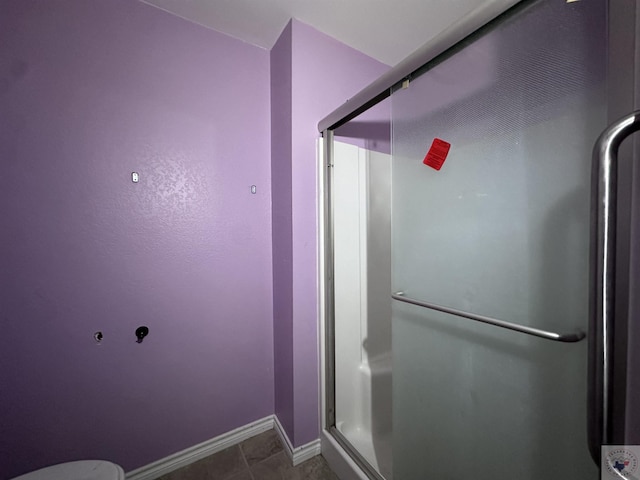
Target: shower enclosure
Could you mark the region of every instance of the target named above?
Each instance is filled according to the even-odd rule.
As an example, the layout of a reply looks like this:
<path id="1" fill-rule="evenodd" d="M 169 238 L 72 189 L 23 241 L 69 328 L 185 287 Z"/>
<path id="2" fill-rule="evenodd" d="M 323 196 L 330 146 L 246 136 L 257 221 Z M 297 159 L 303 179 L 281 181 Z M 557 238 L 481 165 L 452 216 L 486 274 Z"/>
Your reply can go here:
<path id="1" fill-rule="evenodd" d="M 636 328 L 627 320 L 638 302 L 628 290 L 640 273 L 634 270 L 634 226 L 640 216 L 631 206 L 640 170 L 631 168 L 636 146 L 626 141 L 616 160 L 591 159 L 596 140 L 609 123 L 636 108 L 636 1 L 533 0 L 485 2 L 477 10 L 321 122 L 324 140 L 323 189 L 324 199 L 325 432 L 368 478 L 402 480 L 459 478 L 537 480 L 553 478 L 597 480 L 601 445 L 638 443 L 633 412 L 634 387 L 626 381 L 632 369 L 633 346 L 628 333 Z M 613 133 L 637 131 L 633 116 Z"/>
<path id="2" fill-rule="evenodd" d="M 391 476 L 391 299 L 388 294 L 391 289 L 391 158 L 385 147 L 377 150 L 347 143 L 354 137 L 340 137 L 346 130 L 338 128 L 333 146 L 334 156 L 341 161 L 334 163 L 333 200 L 338 207 L 333 212 L 334 242 L 335 365 L 335 402 L 337 406 L 335 416 L 335 428 L 366 458 L 373 468 L 387 477 Z"/>

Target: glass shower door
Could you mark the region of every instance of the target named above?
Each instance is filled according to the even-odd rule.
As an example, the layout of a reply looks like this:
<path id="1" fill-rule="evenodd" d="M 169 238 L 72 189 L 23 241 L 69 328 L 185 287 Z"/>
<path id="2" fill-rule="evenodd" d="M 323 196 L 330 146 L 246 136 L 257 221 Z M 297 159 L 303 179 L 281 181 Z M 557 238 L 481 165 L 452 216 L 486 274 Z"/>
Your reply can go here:
<path id="1" fill-rule="evenodd" d="M 392 207 L 393 253 L 393 366 L 394 480 L 500 479 L 527 480 L 566 479 L 595 480 L 599 473 L 588 452 L 586 434 L 587 341 L 580 337 L 587 328 L 591 151 L 595 139 L 607 123 L 605 93 L 606 45 L 606 2 L 578 1 L 534 1 L 476 35 L 465 45 L 392 94 L 393 168 Z M 422 162 L 431 163 L 444 162 L 439 171 Z M 514 324 L 517 330 L 505 328 L 500 322 Z M 549 332 L 548 338 L 530 333 Z"/>

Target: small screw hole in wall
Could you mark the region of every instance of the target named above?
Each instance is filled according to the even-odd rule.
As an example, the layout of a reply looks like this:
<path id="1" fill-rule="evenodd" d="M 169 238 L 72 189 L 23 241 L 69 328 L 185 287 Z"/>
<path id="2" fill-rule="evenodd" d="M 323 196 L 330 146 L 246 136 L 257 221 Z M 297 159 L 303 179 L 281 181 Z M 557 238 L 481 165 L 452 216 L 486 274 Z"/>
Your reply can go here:
<path id="1" fill-rule="evenodd" d="M 257 189 L 256 185 L 252 185 L 251 188 L 251 192 L 252 194 L 256 194 Z"/>
<path id="2" fill-rule="evenodd" d="M 103 337 L 103 333 L 100 331 L 96 332 L 95 332 L 93 336 L 95 341 L 99 344 L 102 341 Z"/>

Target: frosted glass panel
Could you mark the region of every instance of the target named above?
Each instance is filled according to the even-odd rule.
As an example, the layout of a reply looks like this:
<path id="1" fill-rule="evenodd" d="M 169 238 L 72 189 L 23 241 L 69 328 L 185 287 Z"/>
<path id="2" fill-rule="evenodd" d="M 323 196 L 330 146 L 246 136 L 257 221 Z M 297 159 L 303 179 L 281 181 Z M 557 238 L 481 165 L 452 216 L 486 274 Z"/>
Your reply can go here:
<path id="1" fill-rule="evenodd" d="M 605 2 L 542 1 L 521 10 L 392 95 L 393 211 L 393 289 L 416 299 L 560 333 L 586 329 L 588 305 L 588 273 L 591 146 L 605 125 Z M 394 395 L 394 479 L 492 479 L 539 480 L 548 478 L 595 479 L 598 475 L 586 447 L 586 343 L 559 344 L 395 301 L 393 315 Z M 421 162 L 436 137 L 452 144 L 445 162 L 439 172 Z"/>
<path id="2" fill-rule="evenodd" d="M 544 480 L 549 479 L 596 480 L 598 472 L 587 452 L 585 422 L 586 343 L 560 344 L 478 324 L 471 324 L 466 320 L 435 312 L 426 315 L 417 307 L 400 304 L 394 307 L 393 343 L 394 353 L 394 435 L 393 440 L 394 480 L 436 479 L 443 480 L 472 478 L 476 480 Z"/>

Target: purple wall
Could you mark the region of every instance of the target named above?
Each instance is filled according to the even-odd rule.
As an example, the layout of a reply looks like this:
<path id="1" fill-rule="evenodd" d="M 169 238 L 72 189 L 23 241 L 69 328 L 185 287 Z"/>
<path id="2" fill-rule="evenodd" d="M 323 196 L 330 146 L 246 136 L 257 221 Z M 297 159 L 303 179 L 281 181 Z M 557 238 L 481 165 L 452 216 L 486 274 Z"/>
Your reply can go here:
<path id="1" fill-rule="evenodd" d="M 293 431 L 294 398 L 292 389 L 293 383 L 293 291 L 291 191 L 292 179 L 292 118 L 291 114 L 292 106 L 291 88 L 292 78 L 292 60 L 291 56 L 292 40 L 292 24 L 289 22 L 270 53 L 271 69 L 271 148 L 272 229 L 273 241 L 273 290 L 274 354 L 275 412 L 283 427 L 290 435 Z"/>
<path id="2" fill-rule="evenodd" d="M 35 0 L 0 0 L 0 217 L 4 223 L 0 233 L 0 426 L 0 480 L 54 463 L 87 458 L 110 459 L 130 470 L 275 412 L 296 446 L 309 442 L 318 436 L 316 156 L 317 121 L 388 68 L 295 20 L 270 53 L 187 22 L 140 3 L 126 0 L 103 2 Z M 141 344 L 135 343 L 134 332 L 139 325 L 150 326 L 150 336 Z M 93 332 L 105 332 L 101 346 L 94 343 Z M 140 184 L 131 183 L 131 171 L 140 172 Z M 257 195 L 250 194 L 250 185 L 257 185 Z"/>
<path id="3" fill-rule="evenodd" d="M 138 2 L 126 0 L 91 2 L 82 0 L 0 0 L 0 323 L 0 479 L 57 462 L 96 457 L 116 461 L 128 471 L 274 412 L 270 179 L 270 105 L 268 52 L 184 21 Z M 135 344 L 134 329 L 144 323 L 151 331 L 142 344 Z M 103 344 L 95 345 L 93 332 L 104 331 Z M 140 184 L 131 183 L 131 171 L 140 172 Z M 249 194 L 254 183 L 258 194 Z"/>
<path id="4" fill-rule="evenodd" d="M 284 31 L 272 53 L 272 61 L 291 62 L 290 104 L 278 111 L 278 120 L 291 125 L 291 136 L 272 135 L 272 152 L 282 152 L 272 158 L 272 189 L 274 193 L 274 266 L 278 258 L 290 257 L 292 262 L 291 280 L 287 266 L 280 274 L 281 283 L 276 279 L 278 267 L 274 267 L 274 305 L 281 313 L 275 312 L 274 348 L 277 353 L 275 365 L 276 387 L 276 411 L 295 447 L 317 439 L 319 432 L 319 367 L 318 354 L 317 183 L 316 147 L 318 121 L 386 71 L 388 67 L 294 19 Z M 291 223 L 282 221 L 282 228 L 276 226 L 276 208 L 282 205 L 291 211 Z M 272 89 L 275 81 L 285 81 L 272 63 Z M 277 178 L 275 173 L 290 167 L 292 176 Z M 276 100 L 274 94 L 287 95 L 280 90 L 272 90 L 272 103 Z M 289 403 L 293 404 L 293 413 L 289 412 Z M 291 310 L 285 305 L 291 301 Z M 291 120 L 286 118 L 290 110 Z M 280 107 L 273 105 L 274 112 Z"/>
<path id="5" fill-rule="evenodd" d="M 295 445 L 302 445 L 318 437 L 319 419 L 312 414 L 319 411 L 318 330 L 318 288 L 317 251 L 318 245 L 316 140 L 319 136 L 317 130 L 317 122 L 388 70 L 389 67 L 335 40 L 300 22 L 294 21 L 292 58 L 293 68 L 292 94 L 293 102 L 292 114 L 293 122 L 292 167 L 293 171 L 292 191 L 293 271 L 294 284 L 293 293 L 294 331 L 293 357 L 294 361 L 295 423 Z"/>

